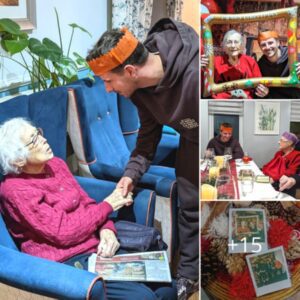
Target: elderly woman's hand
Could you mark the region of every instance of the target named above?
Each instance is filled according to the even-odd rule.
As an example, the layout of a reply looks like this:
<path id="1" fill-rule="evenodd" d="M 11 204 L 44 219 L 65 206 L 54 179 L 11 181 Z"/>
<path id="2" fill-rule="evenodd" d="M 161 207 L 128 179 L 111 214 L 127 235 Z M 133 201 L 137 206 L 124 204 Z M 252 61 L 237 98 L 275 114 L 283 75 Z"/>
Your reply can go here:
<path id="1" fill-rule="evenodd" d="M 279 191 L 283 191 L 283 190 L 292 188 L 296 183 L 296 180 L 292 177 L 288 177 L 285 175 L 284 175 L 280 178 L 279 183 Z"/>
<path id="2" fill-rule="evenodd" d="M 113 192 L 113 193 L 108 196 L 108 197 L 103 200 L 107 202 L 112 206 L 112 207 L 114 211 L 115 211 L 126 205 L 127 206 L 131 205 L 133 203 L 132 194 L 131 192 L 126 195 L 128 196 L 124 197 L 122 194 L 122 189 L 118 188 L 116 188 Z"/>
<path id="3" fill-rule="evenodd" d="M 200 59 L 201 67 L 202 68 L 207 68 L 209 64 L 209 60 L 207 56 L 205 55 L 201 55 L 201 61 Z"/>
<path id="4" fill-rule="evenodd" d="M 257 96 L 262 98 L 268 95 L 269 93 L 269 88 L 265 86 L 262 84 L 258 84 L 258 86 L 256 88 L 255 93 Z"/>
<path id="5" fill-rule="evenodd" d="M 119 249 L 120 245 L 113 231 L 109 229 L 102 229 L 100 232 L 100 242 L 98 246 L 97 254 L 103 257 L 112 257 L 116 252 Z"/>

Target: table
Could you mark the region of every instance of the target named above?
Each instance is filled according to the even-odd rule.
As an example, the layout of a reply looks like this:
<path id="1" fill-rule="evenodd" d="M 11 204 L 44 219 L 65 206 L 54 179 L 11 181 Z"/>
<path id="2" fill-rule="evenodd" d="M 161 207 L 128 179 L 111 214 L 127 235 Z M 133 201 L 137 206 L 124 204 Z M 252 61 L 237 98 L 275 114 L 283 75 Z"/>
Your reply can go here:
<path id="1" fill-rule="evenodd" d="M 276 191 L 270 183 L 260 183 L 254 182 L 253 188 L 252 192 L 245 195 L 242 194 L 242 185 L 240 180 L 238 180 L 238 175 L 241 170 L 251 170 L 255 176 L 264 174 L 262 172 L 253 160 L 248 163 L 249 164 L 244 164 L 240 158 L 236 160 L 230 160 L 230 177 L 233 178 L 232 184 L 228 185 L 236 190 L 235 194 L 237 199 L 242 200 L 246 200 L 250 201 L 257 200 L 271 200 L 275 201 L 286 200 L 296 200 L 293 197 L 281 192 Z M 201 184 L 207 183 L 213 186 L 206 192 L 211 194 L 215 193 L 214 187 L 214 183 L 208 182 L 209 164 L 205 161 L 200 161 L 201 180 Z M 209 197 L 204 200 L 213 200 L 214 198 Z M 226 200 L 222 198 L 221 200 Z"/>
<path id="2" fill-rule="evenodd" d="M 284 193 L 280 193 L 278 198 L 275 197 L 278 195 L 278 191 L 276 191 L 270 183 L 260 183 L 254 182 L 253 192 L 246 195 L 246 196 L 242 195 L 241 181 L 237 180 L 240 199 L 243 200 L 295 200 L 293 197 L 288 195 Z M 254 175 L 263 175 L 262 171 L 261 171 L 253 160 L 248 163 L 249 164 L 244 164 L 241 159 L 237 159 L 236 161 L 235 159 L 236 174 L 239 174 L 240 169 L 244 169 L 253 171 Z"/>

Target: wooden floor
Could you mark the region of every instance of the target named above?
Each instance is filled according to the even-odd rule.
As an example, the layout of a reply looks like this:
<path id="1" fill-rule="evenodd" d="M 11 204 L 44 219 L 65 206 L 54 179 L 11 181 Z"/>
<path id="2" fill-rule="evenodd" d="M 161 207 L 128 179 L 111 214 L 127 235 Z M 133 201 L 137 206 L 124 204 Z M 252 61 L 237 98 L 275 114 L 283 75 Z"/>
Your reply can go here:
<path id="1" fill-rule="evenodd" d="M 200 299 L 199 296 L 199 292 L 198 292 L 194 293 L 194 294 L 190 296 L 188 300 L 199 300 Z"/>

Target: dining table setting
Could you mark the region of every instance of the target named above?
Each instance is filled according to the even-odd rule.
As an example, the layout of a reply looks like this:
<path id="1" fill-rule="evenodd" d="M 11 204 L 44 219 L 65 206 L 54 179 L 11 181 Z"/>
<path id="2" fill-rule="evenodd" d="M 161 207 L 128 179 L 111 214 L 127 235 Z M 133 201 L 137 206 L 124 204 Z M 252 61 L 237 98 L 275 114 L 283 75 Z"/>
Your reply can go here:
<path id="1" fill-rule="evenodd" d="M 206 155 L 205 158 L 200 161 L 201 191 L 201 200 L 265 200 L 295 200 L 295 198 L 285 193 L 275 190 L 271 183 L 270 177 L 264 175 L 253 159 L 246 153 L 242 159 L 232 159 L 232 156 L 228 155 L 219 156 L 211 155 Z"/>

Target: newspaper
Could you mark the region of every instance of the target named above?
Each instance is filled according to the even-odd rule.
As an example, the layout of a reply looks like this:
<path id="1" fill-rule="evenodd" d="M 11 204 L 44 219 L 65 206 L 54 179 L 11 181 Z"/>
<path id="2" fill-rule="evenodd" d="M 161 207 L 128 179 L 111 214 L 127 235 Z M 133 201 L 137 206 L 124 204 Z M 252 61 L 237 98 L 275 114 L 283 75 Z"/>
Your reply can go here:
<path id="1" fill-rule="evenodd" d="M 132 281 L 155 282 L 171 282 L 171 277 L 167 254 L 166 251 L 155 251 L 153 252 L 145 252 L 117 255 L 111 258 L 103 258 L 94 254 L 89 257 L 88 269 L 90 272 L 97 273 L 108 281 L 112 280 L 117 281 Z"/>

